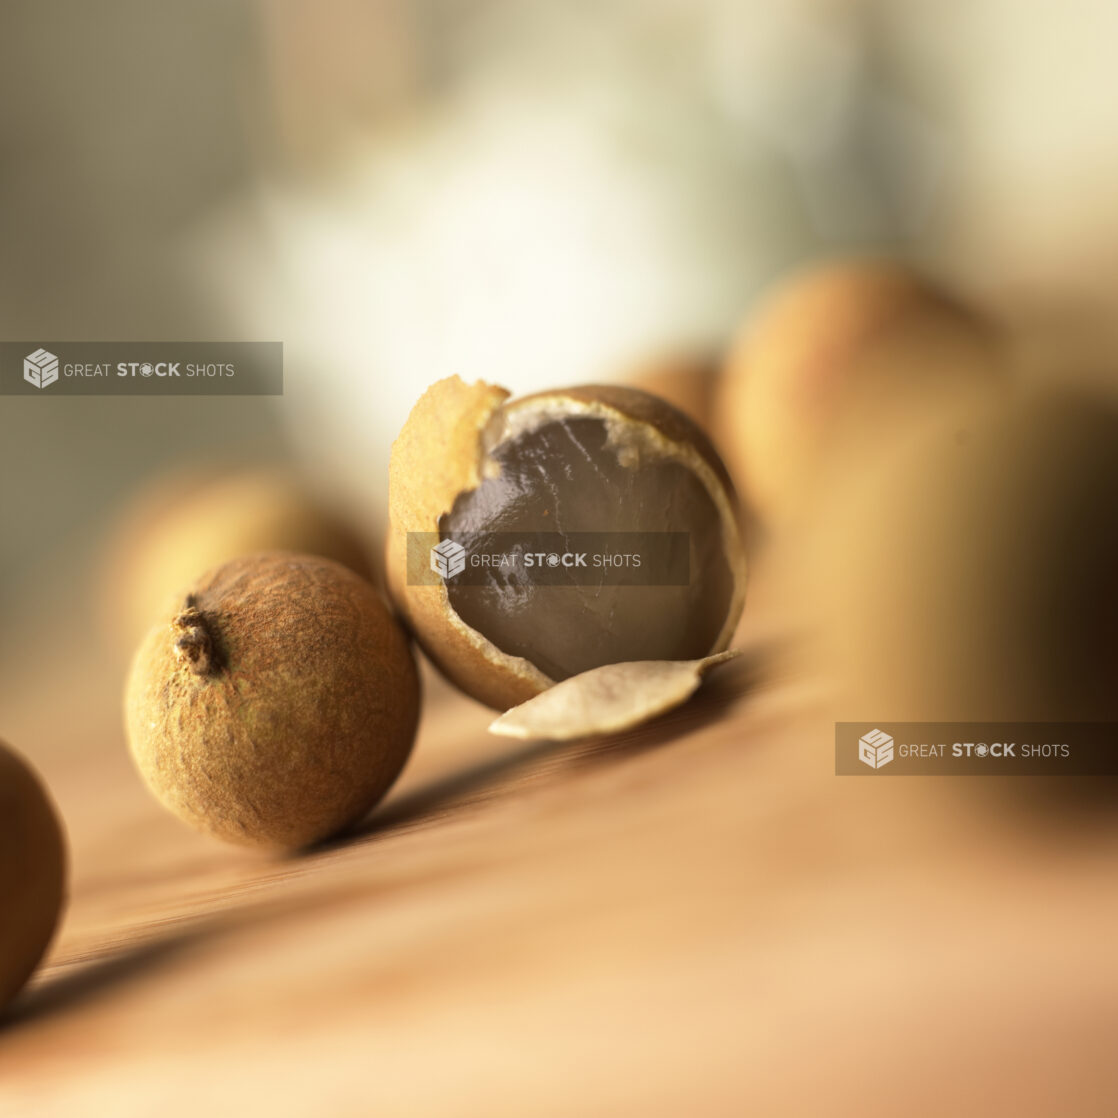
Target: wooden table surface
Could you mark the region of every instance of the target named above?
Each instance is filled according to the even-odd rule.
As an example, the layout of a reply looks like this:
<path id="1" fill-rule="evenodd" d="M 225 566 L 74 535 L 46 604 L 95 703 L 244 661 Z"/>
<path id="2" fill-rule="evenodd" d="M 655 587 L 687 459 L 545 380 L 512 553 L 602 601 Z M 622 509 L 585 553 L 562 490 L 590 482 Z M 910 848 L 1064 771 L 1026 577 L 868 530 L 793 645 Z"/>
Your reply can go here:
<path id="1" fill-rule="evenodd" d="M 1 733 L 39 766 L 66 820 L 73 857 L 72 900 L 46 965 L 0 1025 L 0 1116 L 283 1115 L 502 1116 L 977 1115 L 1113 1115 L 1118 1112 L 1115 832 L 1109 818 L 1027 795 L 1012 782 L 834 777 L 831 728 L 820 686 L 786 666 L 773 633 L 751 604 L 740 634 L 744 656 L 718 671 L 692 703 L 641 729 L 575 745 L 515 744 L 486 734 L 490 713 L 431 679 L 417 750 L 399 786 L 356 836 L 303 856 L 265 857 L 196 835 L 159 809 L 132 772 L 119 725 L 120 664 L 68 630 L 24 655 L 0 688 Z"/>

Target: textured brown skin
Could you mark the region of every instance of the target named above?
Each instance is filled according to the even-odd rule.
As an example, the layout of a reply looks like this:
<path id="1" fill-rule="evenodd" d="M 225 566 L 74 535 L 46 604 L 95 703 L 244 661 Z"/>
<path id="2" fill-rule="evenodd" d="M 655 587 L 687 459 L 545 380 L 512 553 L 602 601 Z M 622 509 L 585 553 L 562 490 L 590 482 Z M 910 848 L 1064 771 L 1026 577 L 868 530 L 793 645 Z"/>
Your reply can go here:
<path id="1" fill-rule="evenodd" d="M 42 784 L 27 764 L 0 741 L 0 1011 L 26 983 L 43 956 L 55 932 L 63 906 L 66 886 L 66 845 L 59 819 Z"/>
<path id="2" fill-rule="evenodd" d="M 283 553 L 269 553 L 231 561 L 200 578 L 183 604 L 187 616 L 201 616 L 201 629 L 185 628 L 170 617 L 149 632 L 136 655 L 126 693 L 126 724 L 132 756 L 150 789 L 167 808 L 193 826 L 229 841 L 282 849 L 300 848 L 335 834 L 362 818 L 387 792 L 406 762 L 415 736 L 419 707 L 419 680 L 407 638 L 373 587 L 343 566 L 327 559 Z M 197 635 L 212 642 L 206 655 L 190 657 L 176 651 L 176 640 L 193 655 Z"/>
<path id="3" fill-rule="evenodd" d="M 438 532 L 440 517 L 452 507 L 457 496 L 478 486 L 479 435 L 509 397 L 507 390 L 480 382 L 469 386 L 454 376 L 432 386 L 418 401 L 393 448 L 390 471 L 387 577 L 390 593 L 426 653 L 450 680 L 467 694 L 493 709 L 506 710 L 542 693 L 553 682 L 525 661 L 523 673 L 488 657 L 489 642 L 476 631 L 461 632 L 450 620 L 451 610 L 442 587 L 407 585 L 407 532 Z M 729 495 L 731 507 L 736 503 L 730 475 L 706 433 L 692 420 L 657 397 L 638 389 L 613 385 L 589 385 L 532 394 L 515 400 L 516 405 L 535 400 L 571 400 L 583 403 L 599 403 L 652 428 L 672 442 L 691 445 L 708 464 Z"/>
<path id="4" fill-rule="evenodd" d="M 376 583 L 369 549 L 350 526 L 319 503 L 290 471 L 277 467 L 231 468 L 227 466 L 188 469 L 166 474 L 143 488 L 126 506 L 112 530 L 103 559 L 105 630 L 129 653 L 166 608 L 173 608 L 177 596 L 196 575 L 238 556 L 269 551 L 286 551 L 329 557 Z"/>
<path id="5" fill-rule="evenodd" d="M 396 605 L 429 658 L 461 690 L 493 709 L 508 709 L 540 693 L 551 682 L 537 672 L 534 677 L 486 657 L 487 643 L 479 633 L 459 631 L 450 621 L 450 609 L 443 586 L 407 585 L 407 532 L 439 532 L 439 518 L 452 507 L 458 494 L 478 486 L 479 435 L 509 395 L 507 390 L 480 382 L 469 386 L 455 376 L 432 385 L 417 402 L 393 446 L 389 474 L 389 534 L 386 566 L 389 590 Z"/>
<path id="6" fill-rule="evenodd" d="M 923 384 L 930 389 L 934 378 L 947 388 L 969 385 L 972 380 L 996 380 L 1002 366 L 997 332 L 984 319 L 919 273 L 898 262 L 873 258 L 839 261 L 811 268 L 780 283 L 749 318 L 728 355 L 715 400 L 715 436 L 748 503 L 768 522 L 781 525 L 798 514 L 825 472 L 825 464 L 845 426 L 864 410 L 873 435 L 872 409 Z"/>

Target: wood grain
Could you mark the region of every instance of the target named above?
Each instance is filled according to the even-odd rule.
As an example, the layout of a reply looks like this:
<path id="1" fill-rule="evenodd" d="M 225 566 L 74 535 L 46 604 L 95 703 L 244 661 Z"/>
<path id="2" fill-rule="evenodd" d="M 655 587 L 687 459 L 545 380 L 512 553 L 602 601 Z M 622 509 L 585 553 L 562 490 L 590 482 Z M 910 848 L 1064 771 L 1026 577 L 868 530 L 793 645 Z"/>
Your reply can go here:
<path id="1" fill-rule="evenodd" d="M 3 732 L 41 767 L 67 820 L 74 861 L 72 902 L 48 963 L 0 1026 L 0 1116 L 292 1115 L 633 1116 L 1040 1114 L 1112 1115 L 1118 1108 L 1113 1048 L 1118 1035 L 1116 840 L 1109 819 L 1025 801 L 1017 786 L 990 781 L 836 778 L 823 691 L 782 664 L 770 621 L 749 607 L 742 658 L 719 670 L 692 703 L 639 730 L 574 745 L 512 744 L 484 732 L 491 715 L 430 678 L 421 740 L 400 786 L 357 834 L 299 857 L 266 858 L 197 836 L 160 811 L 131 770 L 117 721 L 120 665 L 55 636 L 51 672 L 8 673 L 2 694 Z"/>

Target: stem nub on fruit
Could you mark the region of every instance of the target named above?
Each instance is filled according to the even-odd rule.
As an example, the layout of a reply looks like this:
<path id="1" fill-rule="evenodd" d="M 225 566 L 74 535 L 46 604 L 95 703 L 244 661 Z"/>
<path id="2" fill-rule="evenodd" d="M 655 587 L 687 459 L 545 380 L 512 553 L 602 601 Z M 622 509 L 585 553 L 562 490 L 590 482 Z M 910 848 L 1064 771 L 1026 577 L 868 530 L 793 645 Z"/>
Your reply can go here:
<path id="1" fill-rule="evenodd" d="M 200 676 L 208 675 L 217 670 L 214 640 L 204 616 L 197 607 L 195 596 L 187 595 L 183 610 L 173 620 L 172 627 L 176 634 L 174 649 L 176 657 L 181 661 L 185 661 L 193 673 Z"/>

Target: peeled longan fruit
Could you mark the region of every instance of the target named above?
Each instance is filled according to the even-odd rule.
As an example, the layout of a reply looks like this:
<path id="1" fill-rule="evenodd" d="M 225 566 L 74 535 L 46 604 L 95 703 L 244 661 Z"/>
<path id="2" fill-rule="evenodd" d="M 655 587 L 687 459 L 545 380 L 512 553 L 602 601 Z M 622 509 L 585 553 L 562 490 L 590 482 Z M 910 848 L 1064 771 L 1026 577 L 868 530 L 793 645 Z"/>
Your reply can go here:
<path id="1" fill-rule="evenodd" d="M 419 706 L 418 676 L 407 638 L 372 586 L 340 564 L 318 557 L 273 553 L 237 559 L 208 572 L 187 591 L 178 610 L 149 632 L 136 654 L 126 692 L 126 726 L 132 756 L 149 788 L 169 810 L 198 829 L 233 842 L 292 849 L 329 837 L 361 819 L 386 793 L 407 761 L 415 735 Z"/>
<path id="2" fill-rule="evenodd" d="M 5 1006 L 26 983 L 43 956 L 55 932 L 64 902 L 67 857 L 63 832 L 56 813 L 42 784 L 28 765 L 7 746 L 0 741 L 0 1010 Z"/>
<path id="3" fill-rule="evenodd" d="M 918 417 L 943 394 L 985 389 L 1001 381 L 1002 355 L 995 331 L 980 316 L 926 278 L 897 261 L 862 259 L 821 265 L 791 277 L 775 289 L 746 322 L 730 352 L 716 396 L 714 434 L 746 499 L 760 516 L 779 528 L 800 518 L 847 450 Z"/>
<path id="4" fill-rule="evenodd" d="M 844 718 L 922 721 L 1045 721 L 1118 720 L 1118 412 L 1108 401 L 1069 392 L 1048 391 L 963 415 L 955 413 L 897 450 L 862 477 L 828 515 L 813 550 L 827 661 L 840 682 Z"/>
<path id="5" fill-rule="evenodd" d="M 506 390 L 480 382 L 469 386 L 456 377 L 437 383 L 418 401 L 393 448 L 390 469 L 388 579 L 395 602 L 430 658 L 462 691 L 502 711 L 530 698 L 563 679 L 618 661 L 696 660 L 727 648 L 742 610 L 745 565 L 732 485 L 707 437 L 689 419 L 655 396 L 631 388 L 592 386 L 546 392 L 510 401 Z M 561 585 L 543 585 L 517 575 L 494 574 L 479 585 L 451 579 L 409 583 L 409 532 L 444 540 L 457 534 L 484 540 L 499 533 L 625 531 L 688 533 L 690 582 L 679 586 L 583 585 L 576 576 Z M 423 565 L 423 555 L 411 555 L 411 563 Z"/>
<path id="6" fill-rule="evenodd" d="M 201 572 L 237 557 L 273 550 L 318 555 L 338 561 L 366 578 L 373 574 L 365 543 L 348 525 L 317 501 L 291 472 L 280 467 L 256 467 L 224 472 L 196 469 L 165 475 L 138 493 L 127 507 L 112 536 L 104 563 L 108 629 L 130 650 L 173 598 Z"/>

